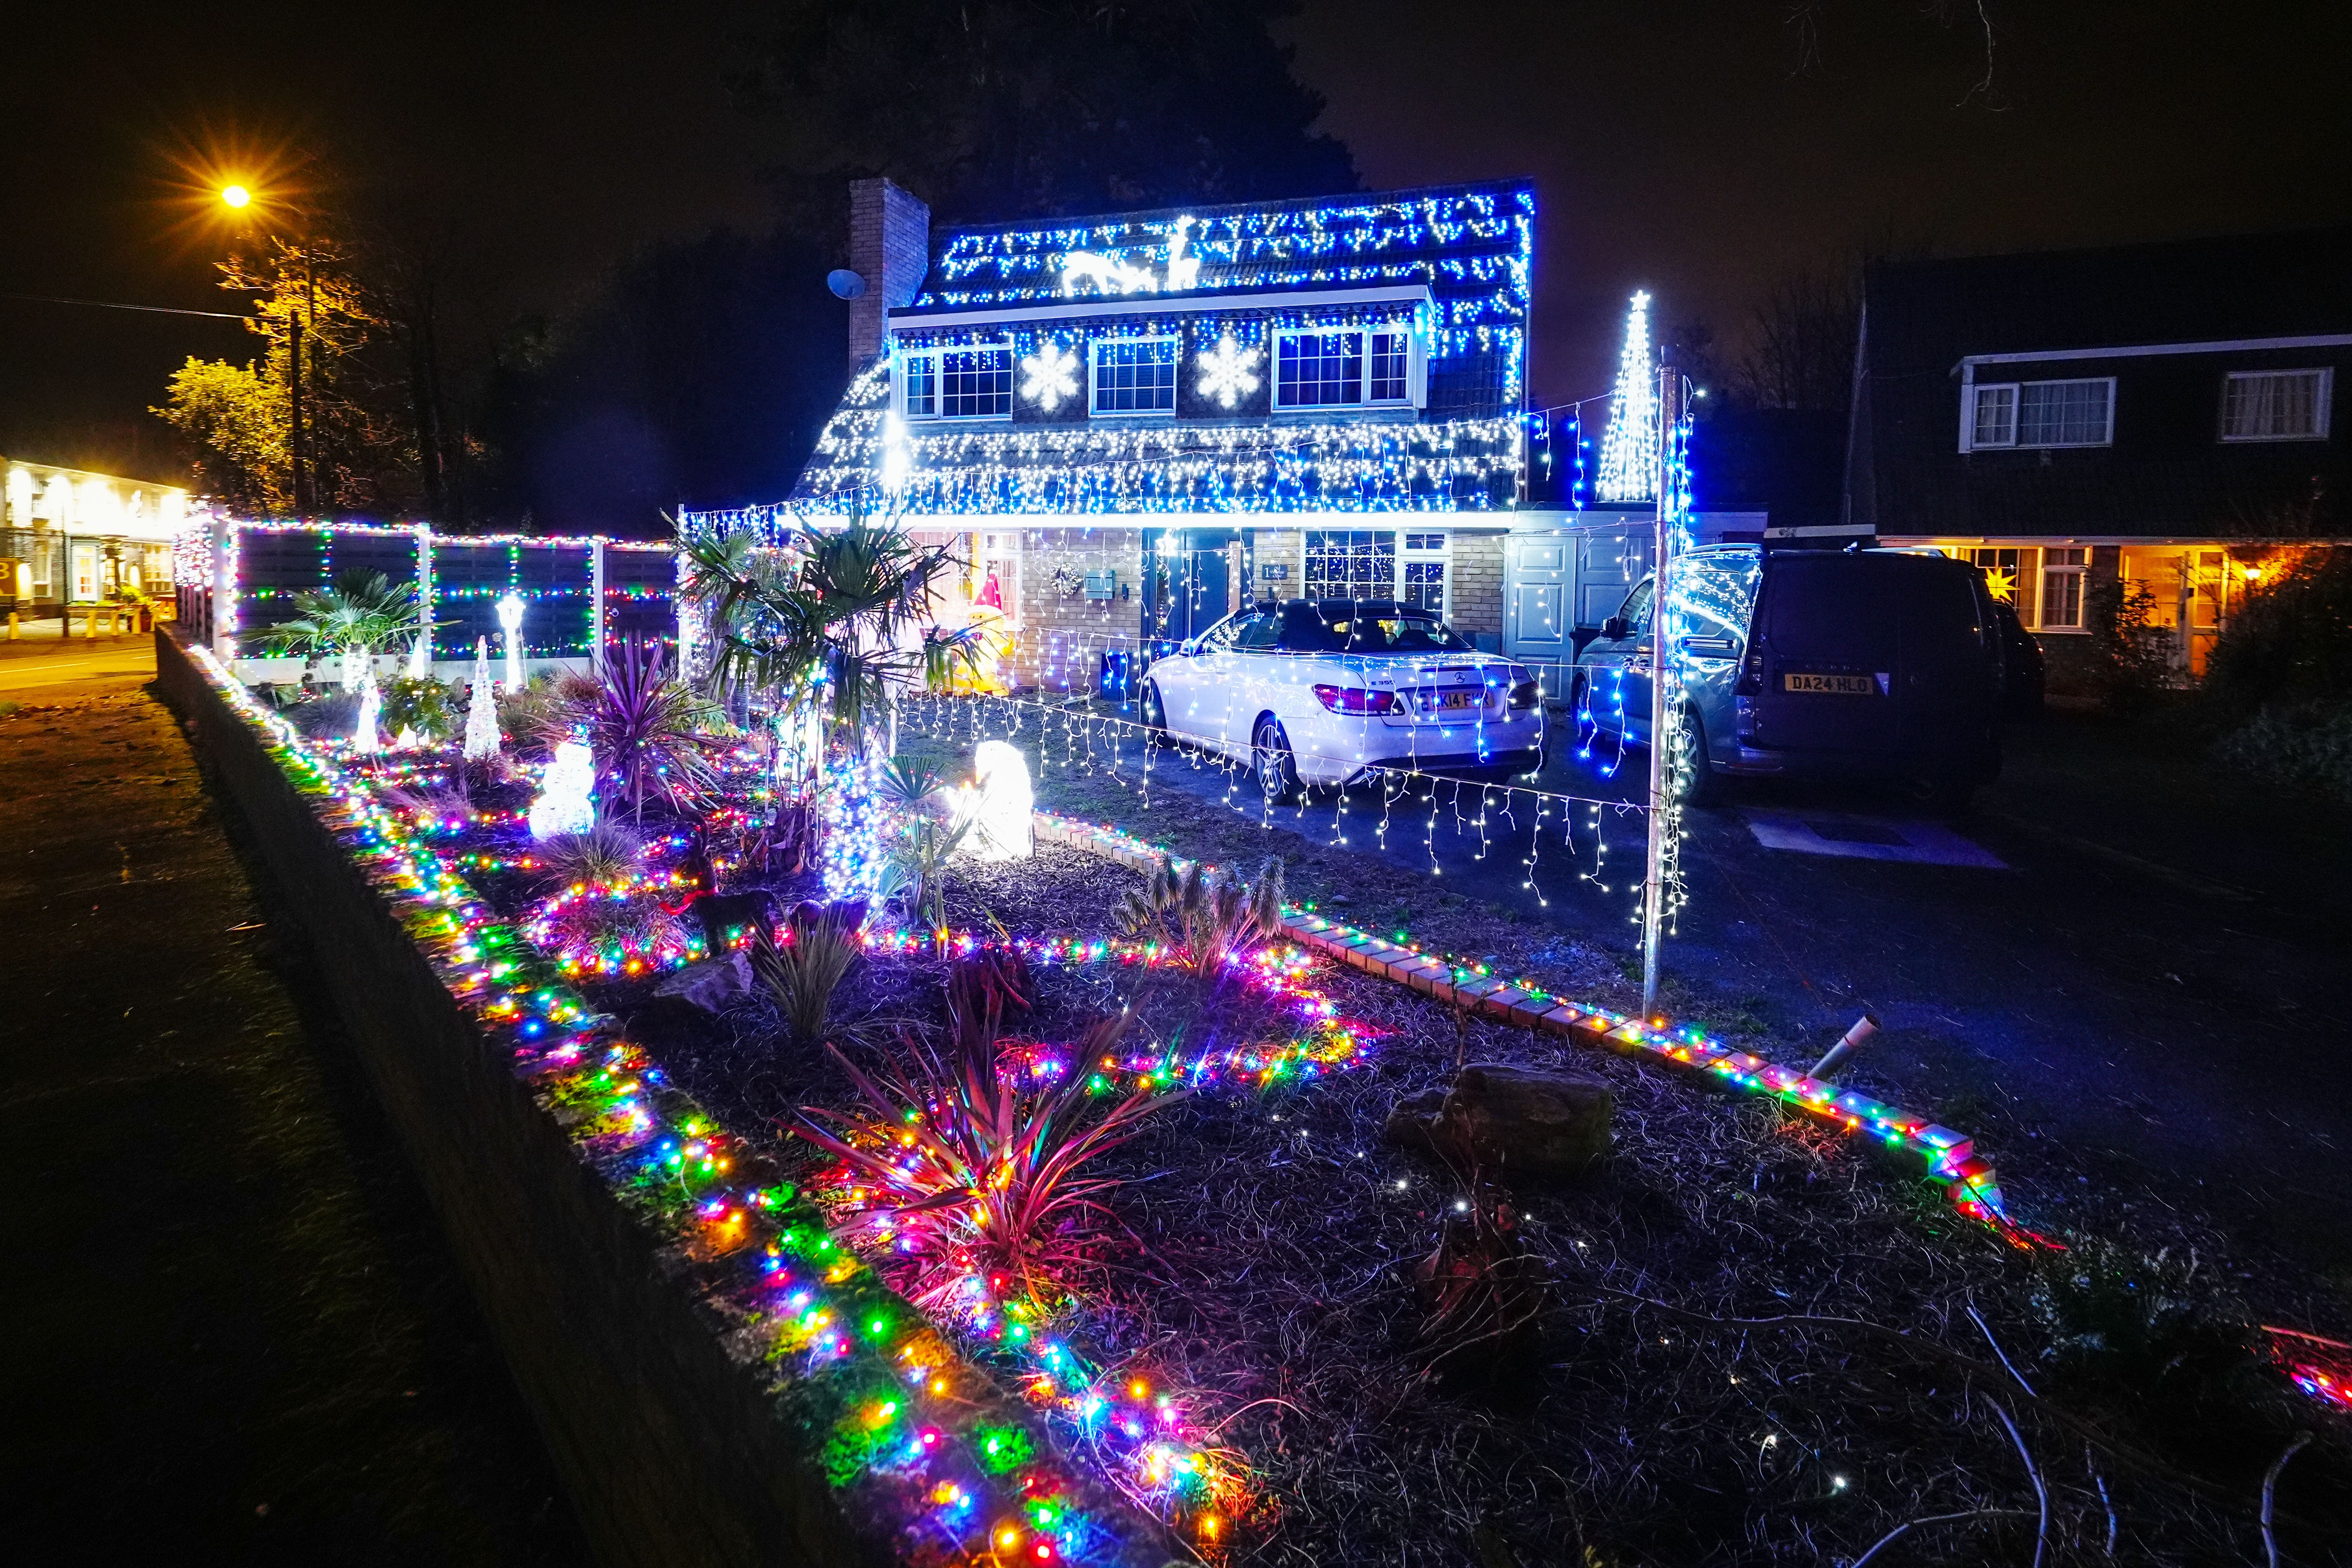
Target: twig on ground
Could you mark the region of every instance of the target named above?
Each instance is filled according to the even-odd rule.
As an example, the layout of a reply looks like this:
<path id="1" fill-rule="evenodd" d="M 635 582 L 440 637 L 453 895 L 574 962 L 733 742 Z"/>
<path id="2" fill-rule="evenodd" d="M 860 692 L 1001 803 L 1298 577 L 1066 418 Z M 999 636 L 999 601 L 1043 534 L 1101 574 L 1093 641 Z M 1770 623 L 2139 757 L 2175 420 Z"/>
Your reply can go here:
<path id="1" fill-rule="evenodd" d="M 2289 1461 L 2312 1440 L 2310 1433 L 2297 1435 L 2268 1469 L 2263 1483 L 2261 1503 L 2261 1529 L 2269 1568 L 2278 1568 L 2279 1555 L 2273 1533 L 2273 1506 L 2276 1483 Z"/>
<path id="2" fill-rule="evenodd" d="M 1980 1518 L 2026 1517 L 2026 1510 L 2008 1509 L 1978 1509 L 1916 1518 L 1895 1526 L 1853 1562 L 1849 1568 L 1864 1568 L 1879 1552 L 1918 1526 Z"/>
<path id="3" fill-rule="evenodd" d="M 1976 1324 L 2003 1367 L 2029 1396 L 2039 1397 L 2032 1386 L 2017 1371 L 1970 1300 L 1963 1304 L 1968 1315 Z"/>
<path id="4" fill-rule="evenodd" d="M 2039 1504 L 2039 1517 L 2033 1568 L 2040 1568 L 2046 1548 L 2049 1521 L 2049 1497 L 2042 1477 L 2012 1417 L 1998 1400 L 1988 1400 L 2014 1443 L 2036 1491 Z"/>

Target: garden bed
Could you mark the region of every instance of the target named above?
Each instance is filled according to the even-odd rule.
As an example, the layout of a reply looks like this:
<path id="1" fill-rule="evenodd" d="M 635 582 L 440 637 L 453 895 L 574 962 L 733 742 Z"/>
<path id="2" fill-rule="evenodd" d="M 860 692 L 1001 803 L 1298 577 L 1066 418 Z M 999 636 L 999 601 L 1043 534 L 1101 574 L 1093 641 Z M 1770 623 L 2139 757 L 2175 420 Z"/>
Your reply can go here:
<path id="1" fill-rule="evenodd" d="M 2302 1428 L 2322 1433 L 2276 1486 L 2275 1527 L 2314 1558 L 2344 1547 L 2346 1446 L 2203 1291 L 2193 1264 L 2079 1243 L 2068 1249 L 1956 1212 L 1944 1190 L 1824 1121 L 1566 1036 L 1503 1024 L 1273 940 L 1225 972 L 1202 974 L 1120 938 L 1112 911 L 1144 879 L 1100 855 L 1045 843 L 1033 859 L 955 862 L 946 883 L 947 942 L 877 933 L 830 998 L 819 1040 L 800 1039 L 761 986 L 704 1006 L 665 994 L 662 957 L 580 971 L 567 981 L 722 1135 L 815 1205 L 901 1290 L 928 1295 L 945 1342 L 1033 1408 L 1055 1461 L 1170 1521 L 1200 1556 L 1244 1563 L 1851 1563 L 1895 1535 L 1879 1560 L 2239 1562 L 2263 1552 L 2264 1472 Z M 1149 1101 L 1133 1137 L 1087 1162 L 1107 1213 L 1055 1233 L 1063 1271 L 1048 1289 L 956 1295 L 876 1231 L 853 1169 L 806 1134 L 808 1110 L 847 1116 L 903 1041 L 943 1042 L 959 966 L 988 953 L 1022 959 L 1030 1007 L 1009 1012 L 995 1058 L 1051 1086 L 1083 1068 L 1067 1048 L 1107 1014 L 1130 1019 L 1093 1107 Z M 1460 1168 L 1384 1137 L 1399 1102 L 1447 1085 L 1466 1062 L 1570 1071 L 1604 1082 L 1614 1102 L 1614 1149 L 1584 1174 L 1544 1177 Z M 542 899 L 516 811 L 528 785 L 482 783 L 478 811 L 444 817 L 434 846 L 509 929 L 528 930 Z M 1497 1316 L 1447 1319 L 1414 1275 L 1437 1252 L 1494 1283 Z M 789 903 L 814 892 L 814 876 L 736 868 L 725 889 Z M 365 764 L 412 804 L 447 785 L 424 763 Z M 1608 975 L 1596 954 L 1555 953 L 1556 986 Z M 1030 1509 L 1024 1544 L 1089 1548 Z M 659 874 L 679 859 L 657 832 L 646 864 Z"/>

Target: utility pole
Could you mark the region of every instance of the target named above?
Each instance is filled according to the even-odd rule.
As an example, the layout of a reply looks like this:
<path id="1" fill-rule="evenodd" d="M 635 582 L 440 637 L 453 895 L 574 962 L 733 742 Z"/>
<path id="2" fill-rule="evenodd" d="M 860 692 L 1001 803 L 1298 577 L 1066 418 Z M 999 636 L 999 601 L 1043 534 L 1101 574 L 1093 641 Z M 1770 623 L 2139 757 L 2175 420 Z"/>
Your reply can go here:
<path id="1" fill-rule="evenodd" d="M 1648 795 L 1650 805 L 1646 859 L 1642 904 L 1643 978 L 1643 1012 L 1645 1021 L 1654 1016 L 1660 981 L 1660 947 L 1666 894 L 1664 871 L 1670 830 L 1667 794 L 1671 782 L 1669 754 L 1675 716 L 1670 706 L 1669 681 L 1671 649 L 1667 617 L 1668 586 L 1676 499 L 1673 480 L 1675 440 L 1680 416 L 1680 375 L 1671 365 L 1661 364 L 1657 372 L 1658 467 L 1656 471 L 1653 586 L 1650 605 L 1651 705 Z"/>

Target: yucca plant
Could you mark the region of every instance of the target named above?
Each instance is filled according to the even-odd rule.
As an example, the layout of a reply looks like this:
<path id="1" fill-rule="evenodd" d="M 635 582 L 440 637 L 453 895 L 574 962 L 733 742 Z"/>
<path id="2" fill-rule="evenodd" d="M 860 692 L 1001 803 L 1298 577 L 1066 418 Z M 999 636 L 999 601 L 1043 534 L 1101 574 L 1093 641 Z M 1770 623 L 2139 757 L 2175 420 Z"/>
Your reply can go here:
<path id="1" fill-rule="evenodd" d="M 971 823 L 948 824 L 931 817 L 920 817 L 904 824 L 891 850 L 891 861 L 904 879 L 913 918 L 929 931 L 939 931 L 946 926 L 946 894 L 948 864 L 969 835 Z"/>
<path id="2" fill-rule="evenodd" d="M 607 889 L 632 885 L 640 868 L 644 845 L 636 834 L 616 824 L 600 822 L 585 832 L 553 836 L 542 842 L 533 853 L 542 881 L 558 888 Z"/>
<path id="3" fill-rule="evenodd" d="M 773 942 L 760 941 L 752 949 L 752 968 L 776 1000 L 791 1044 L 803 1049 L 821 1040 L 835 991 L 863 950 L 858 937 L 866 919 L 866 906 L 861 902 L 845 901 L 828 905 L 805 902 L 793 908 Z"/>
<path id="4" fill-rule="evenodd" d="M 911 813 L 921 809 L 928 798 L 947 781 L 947 772 L 933 762 L 905 754 L 892 756 L 880 769 L 877 781 L 877 792 L 885 805 L 899 812 Z"/>
<path id="5" fill-rule="evenodd" d="M 1252 942 L 1269 939 L 1282 931 L 1283 874 L 1279 861 L 1267 858 L 1254 883 L 1224 872 L 1206 872 L 1196 859 L 1180 875 L 1164 854 L 1141 889 L 1127 893 L 1113 913 L 1119 929 L 1127 935 L 1154 939 L 1183 954 L 1185 962 L 1195 973 L 1213 977 L 1222 974 L 1230 960 Z"/>
<path id="6" fill-rule="evenodd" d="M 1123 1013 L 1099 1020 L 1073 1047 L 1074 1063 L 1056 1082 L 1000 1069 L 994 1041 L 975 1047 L 970 1034 L 942 1053 L 906 1033 L 877 1072 L 868 1073 L 835 1050 L 863 1102 L 851 1113 L 805 1106 L 797 1134 L 843 1162 L 861 1195 L 843 1231 L 854 1239 L 886 1247 L 903 1271 L 898 1282 L 919 1305 L 936 1306 L 967 1297 L 976 1280 L 989 1300 L 1056 1301 L 1097 1259 L 1094 1244 L 1117 1219 L 1103 1199 L 1120 1184 L 1118 1178 L 1094 1173 L 1096 1162 L 1136 1135 L 1144 1118 L 1189 1093 L 1143 1089 L 1108 1104 L 1090 1091 L 1089 1066 L 1115 1048 L 1129 1020 Z"/>

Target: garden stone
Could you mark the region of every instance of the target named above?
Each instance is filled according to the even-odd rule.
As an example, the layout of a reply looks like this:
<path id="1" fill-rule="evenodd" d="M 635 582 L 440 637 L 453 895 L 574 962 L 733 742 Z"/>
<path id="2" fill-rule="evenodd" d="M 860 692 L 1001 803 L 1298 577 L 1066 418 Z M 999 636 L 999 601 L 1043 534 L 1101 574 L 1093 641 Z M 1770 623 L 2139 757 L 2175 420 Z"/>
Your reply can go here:
<path id="1" fill-rule="evenodd" d="M 1383 1131 L 1390 1141 L 1475 1164 L 1492 1173 L 1571 1174 L 1588 1170 L 1611 1152 L 1614 1094 L 1604 1081 L 1581 1074 L 1497 1064 L 1475 1064 L 1461 1069 L 1450 1089 L 1427 1090 L 1398 1104 Z"/>
<path id="2" fill-rule="evenodd" d="M 675 998 L 707 1012 L 717 1013 L 750 990 L 751 981 L 748 952 L 740 948 L 722 959 L 690 965 L 666 977 L 654 988 L 656 996 Z"/>

